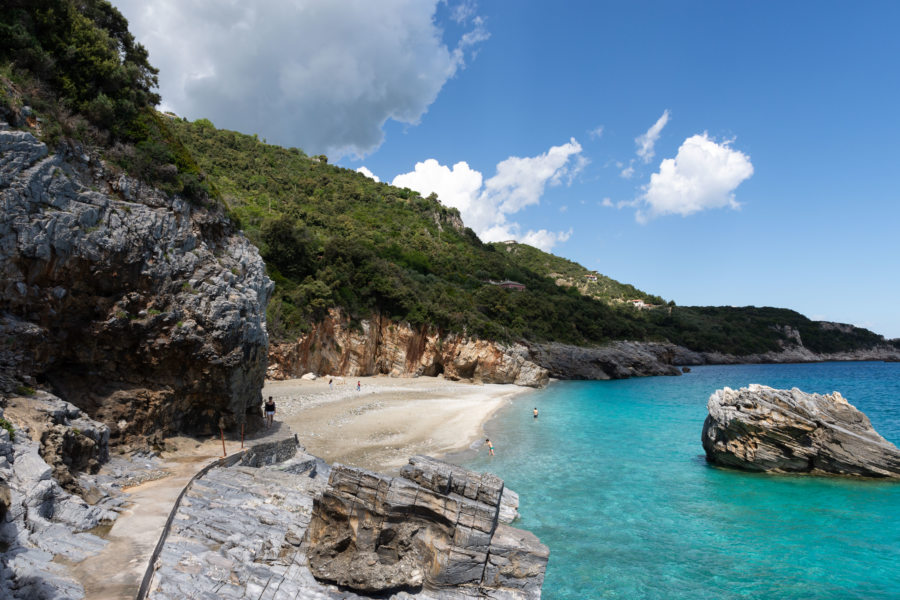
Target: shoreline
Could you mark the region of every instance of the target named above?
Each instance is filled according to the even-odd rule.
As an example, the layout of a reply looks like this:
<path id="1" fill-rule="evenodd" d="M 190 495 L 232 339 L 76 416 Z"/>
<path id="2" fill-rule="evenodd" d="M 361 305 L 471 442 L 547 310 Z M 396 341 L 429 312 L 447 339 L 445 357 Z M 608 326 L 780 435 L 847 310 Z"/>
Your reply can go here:
<path id="1" fill-rule="evenodd" d="M 331 463 L 341 463 L 391 475 L 397 474 L 411 455 L 424 454 L 439 458 L 461 455 L 485 436 L 484 427 L 499 409 L 515 398 L 533 390 L 512 384 L 476 384 L 446 380 L 440 377 L 398 378 L 383 376 L 333 378 L 331 387 L 326 376 L 312 381 L 297 379 L 265 382 L 263 399 L 273 396 L 276 404 L 275 429 L 284 423 L 297 435 L 306 451 Z M 358 380 L 361 384 L 359 392 L 356 387 Z"/>

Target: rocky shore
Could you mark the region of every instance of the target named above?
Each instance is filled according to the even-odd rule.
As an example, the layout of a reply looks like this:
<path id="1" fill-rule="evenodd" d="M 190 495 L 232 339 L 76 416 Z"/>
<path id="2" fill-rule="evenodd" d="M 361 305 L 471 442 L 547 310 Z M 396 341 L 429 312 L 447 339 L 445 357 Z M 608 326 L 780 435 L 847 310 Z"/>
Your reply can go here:
<path id="1" fill-rule="evenodd" d="M 360 469 L 326 463 L 299 450 L 295 456 L 285 457 L 290 438 L 278 444 L 280 456 L 257 467 L 242 465 L 212 469 L 188 488 L 146 582 L 146 597 L 157 600 L 193 597 L 295 599 L 358 599 L 374 597 L 393 600 L 538 599 L 549 552 L 532 534 L 502 524 L 500 516 L 515 516 L 514 495 L 504 493 L 503 481 L 493 475 L 476 473 L 424 457 L 414 457 L 399 477 L 388 477 Z"/>
<path id="2" fill-rule="evenodd" d="M 755 384 L 738 390 L 725 388 L 712 394 L 708 402 L 708 416 L 703 424 L 702 442 L 708 461 L 714 464 L 754 471 L 842 475 L 849 476 L 900 478 L 900 450 L 877 433 L 866 416 L 836 392 L 826 395 L 805 393 L 797 389 L 781 390 Z"/>
<path id="3" fill-rule="evenodd" d="M 714 364 L 783 363 L 838 361 L 900 360 L 900 350 L 889 345 L 847 352 L 815 353 L 804 347 L 798 333 L 789 330 L 791 344 L 786 344 L 780 351 L 749 355 L 733 355 L 716 352 L 696 352 L 671 343 L 619 341 L 600 346 L 584 347 L 558 343 L 525 342 L 506 344 L 440 332 L 427 328 L 417 328 L 376 315 L 361 322 L 358 328 L 351 327 L 348 317 L 333 309 L 327 318 L 315 325 L 310 332 L 294 341 L 274 343 L 270 346 L 267 378 L 276 380 L 298 378 L 307 373 L 353 377 L 383 375 L 412 377 L 441 375 L 446 379 L 468 381 L 475 383 L 512 383 L 523 386 L 544 387 L 551 378 L 564 379 L 601 380 L 646 376 L 681 375 L 681 367 Z M 840 328 L 840 324 L 822 323 L 823 328 Z"/>

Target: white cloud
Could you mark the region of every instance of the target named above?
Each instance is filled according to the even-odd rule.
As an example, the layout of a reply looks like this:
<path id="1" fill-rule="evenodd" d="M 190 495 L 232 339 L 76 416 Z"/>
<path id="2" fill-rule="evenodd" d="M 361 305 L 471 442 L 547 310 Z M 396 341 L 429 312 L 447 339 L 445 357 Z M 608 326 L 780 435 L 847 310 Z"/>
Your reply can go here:
<path id="1" fill-rule="evenodd" d="M 636 154 L 642 159 L 644 163 L 648 163 L 655 156 L 655 144 L 659 138 L 662 130 L 668 122 L 670 114 L 667 108 L 660 118 L 643 134 L 634 139 L 638 147 Z"/>
<path id="2" fill-rule="evenodd" d="M 609 197 L 604 197 L 601 202 L 601 206 L 610 208 L 614 207 L 614 204 Z"/>
<path id="3" fill-rule="evenodd" d="M 326 153 L 334 159 L 347 155 L 362 156 L 376 149 L 383 141 L 386 120 L 417 124 L 446 82 L 465 66 L 465 61 L 489 35 L 470 1 L 450 13 L 471 29 L 448 47 L 442 39 L 444 32 L 435 21 L 436 5 L 445 0 L 345 0 L 337 3 L 308 0 L 273 0 L 266 2 L 239 2 L 235 0 L 155 0 L 115 0 L 139 42 L 148 47 L 151 63 L 160 68 L 160 89 L 164 107 L 190 119 L 209 118 L 220 127 L 258 134 L 273 143 L 301 147 L 310 154 Z"/>
<path id="4" fill-rule="evenodd" d="M 369 170 L 366 166 L 362 166 L 358 168 L 355 171 L 361 173 L 377 182 L 380 182 L 380 178 Z"/>
<path id="5" fill-rule="evenodd" d="M 634 176 L 635 170 L 633 166 L 630 162 L 627 167 L 623 168 L 619 175 L 623 178 L 628 179 Z"/>
<path id="6" fill-rule="evenodd" d="M 539 156 L 523 158 L 511 157 L 498 164 L 496 175 L 484 181 L 481 172 L 471 169 L 466 162 L 458 162 L 451 168 L 440 164 L 433 158 L 416 164 L 414 171 L 396 176 L 391 185 L 413 189 L 424 195 L 436 193 L 443 204 L 459 209 L 464 222 L 486 241 L 502 241 L 514 239 L 548 250 L 556 243 L 568 240 L 571 233 L 528 230 L 522 235 L 519 223 L 508 221 L 508 217 L 528 207 L 539 203 L 547 184 L 558 184 L 576 174 L 583 164 L 579 159 L 582 148 L 573 137 L 568 143 L 553 147 Z M 574 164 L 569 163 L 574 156 Z"/>
<path id="7" fill-rule="evenodd" d="M 726 207 L 739 208 L 734 196 L 734 190 L 754 173 L 749 156 L 731 148 L 731 141 L 716 143 L 706 133 L 687 138 L 680 147 L 675 158 L 662 160 L 658 173 L 654 173 L 644 189 L 644 194 L 636 201 L 643 206 L 636 214 L 638 221 L 643 222 L 651 218 L 668 214 L 678 214 L 685 216 L 702 210 Z"/>
<path id="8" fill-rule="evenodd" d="M 602 137 L 604 130 L 604 126 L 600 124 L 600 126 L 588 131 L 589 137 L 592 139 L 598 139 Z"/>

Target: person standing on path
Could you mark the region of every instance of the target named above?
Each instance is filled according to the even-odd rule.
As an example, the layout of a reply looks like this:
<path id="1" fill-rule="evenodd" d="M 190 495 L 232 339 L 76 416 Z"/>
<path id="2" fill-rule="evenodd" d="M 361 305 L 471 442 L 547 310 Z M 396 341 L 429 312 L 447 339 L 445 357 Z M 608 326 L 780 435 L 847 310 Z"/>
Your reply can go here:
<path id="1" fill-rule="evenodd" d="M 490 456 L 495 456 L 494 449 L 493 445 L 490 439 L 486 439 L 485 443 L 488 447 Z"/>
<path id="2" fill-rule="evenodd" d="M 276 409 L 276 406 L 272 396 L 269 396 L 267 400 L 264 405 L 265 416 L 266 426 L 267 429 L 271 427 L 273 423 Z"/>

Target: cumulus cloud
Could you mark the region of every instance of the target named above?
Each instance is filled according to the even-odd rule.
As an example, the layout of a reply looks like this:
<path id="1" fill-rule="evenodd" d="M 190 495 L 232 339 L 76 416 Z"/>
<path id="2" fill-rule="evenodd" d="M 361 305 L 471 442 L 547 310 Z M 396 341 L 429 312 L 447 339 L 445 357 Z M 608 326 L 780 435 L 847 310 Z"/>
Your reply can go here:
<path id="1" fill-rule="evenodd" d="M 637 204 L 641 205 L 636 216 L 640 223 L 661 215 L 674 214 L 687 215 L 708 209 L 727 207 L 739 208 L 734 196 L 735 189 L 753 174 L 753 167 L 749 156 L 731 147 L 732 140 L 716 143 L 705 134 L 688 137 L 682 144 L 676 156 L 662 161 L 658 172 L 653 174 Z"/>
<path id="2" fill-rule="evenodd" d="M 637 155 L 644 163 L 648 163 L 655 156 L 655 145 L 660 136 L 662 130 L 668 122 L 670 114 L 667 108 L 659 119 L 643 134 L 634 139 L 637 146 Z"/>
<path id="3" fill-rule="evenodd" d="M 380 178 L 369 170 L 366 166 L 362 166 L 358 168 L 355 171 L 361 173 L 377 182 L 380 182 Z"/>
<path id="4" fill-rule="evenodd" d="M 221 127 L 253 133 L 284 146 L 299 146 L 311 154 L 325 153 L 335 159 L 346 155 L 362 156 L 375 150 L 384 140 L 383 126 L 388 119 L 416 125 L 449 78 L 453 77 L 489 34 L 470 1 L 464 2 L 450 14 L 469 30 L 449 46 L 443 41 L 444 30 L 435 21 L 436 6 L 446 0 L 343 0 L 335 3 L 312 0 L 271 0 L 267 2 L 239 2 L 235 0 L 155 0 L 116 0 L 116 4 L 129 20 L 134 36 L 149 49 L 151 62 L 160 69 L 160 89 L 164 107 L 190 119 L 208 118 Z"/>
<path id="5" fill-rule="evenodd" d="M 549 251 L 557 243 L 568 240 L 571 232 L 551 232 L 544 229 L 522 233 L 519 223 L 509 221 L 508 217 L 530 206 L 538 204 L 547 185 L 556 185 L 569 180 L 584 165 L 579 159 L 582 148 L 573 137 L 568 143 L 550 148 L 547 152 L 535 157 L 511 157 L 498 164 L 496 175 L 484 181 L 481 173 L 464 162 L 457 163 L 451 168 L 440 164 L 433 158 L 416 164 L 414 171 L 399 175 L 392 180 L 393 185 L 413 189 L 424 195 L 436 193 L 443 204 L 459 209 L 464 222 L 486 241 L 500 241 L 515 239 Z"/>

